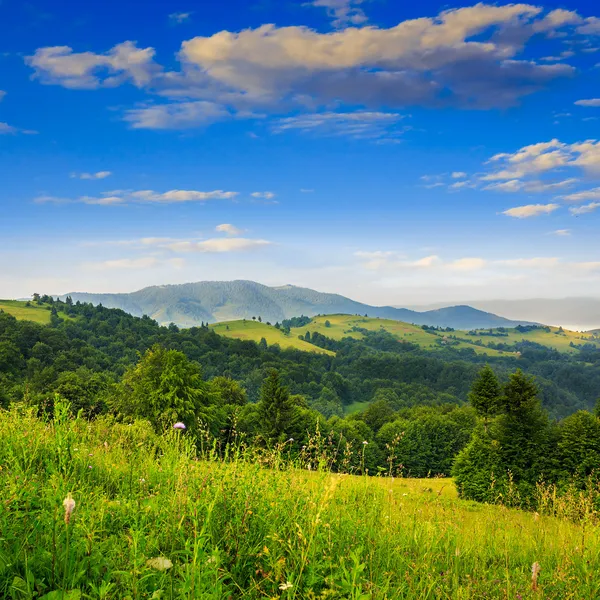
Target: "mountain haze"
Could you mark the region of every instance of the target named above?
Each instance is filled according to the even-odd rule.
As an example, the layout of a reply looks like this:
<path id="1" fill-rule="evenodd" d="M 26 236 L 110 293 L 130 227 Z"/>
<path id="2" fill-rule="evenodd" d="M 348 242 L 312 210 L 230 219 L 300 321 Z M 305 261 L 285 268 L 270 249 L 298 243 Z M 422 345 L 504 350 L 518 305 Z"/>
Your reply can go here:
<path id="1" fill-rule="evenodd" d="M 591 297 L 568 297 L 559 299 L 540 298 L 517 300 L 485 300 L 460 302 L 481 310 L 503 315 L 511 320 L 515 318 L 533 320 L 552 326 L 562 326 L 568 329 L 585 331 L 600 328 L 600 299 Z M 449 303 L 436 303 L 431 305 L 413 306 L 409 308 L 419 311 L 427 311 L 449 306 Z"/>
<path id="2" fill-rule="evenodd" d="M 228 282 L 208 281 L 204 282 L 148 287 L 133 293 L 105 294 L 73 293 L 69 294 L 74 301 L 86 302 L 111 308 L 119 308 L 136 316 L 148 315 L 162 324 L 174 323 L 182 327 L 196 326 L 203 322 L 212 323 L 260 316 L 265 321 L 276 322 L 299 315 L 313 316 L 320 314 L 362 314 L 423 325 L 450 327 L 458 329 L 487 328 L 503 326 L 510 327 L 524 322 L 510 320 L 466 306 L 457 306 L 422 312 L 388 306 L 377 307 L 357 302 L 337 294 L 322 293 L 311 289 L 293 286 L 269 287 L 255 282 L 239 280 Z"/>

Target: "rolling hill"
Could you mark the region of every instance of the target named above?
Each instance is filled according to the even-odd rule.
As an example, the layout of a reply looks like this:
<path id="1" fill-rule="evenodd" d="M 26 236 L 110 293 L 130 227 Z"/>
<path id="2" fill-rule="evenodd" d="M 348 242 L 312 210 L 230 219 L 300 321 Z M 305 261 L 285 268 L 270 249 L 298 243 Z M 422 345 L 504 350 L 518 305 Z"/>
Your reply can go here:
<path id="1" fill-rule="evenodd" d="M 69 293 L 73 300 L 122 309 L 136 316 L 148 315 L 162 324 L 174 323 L 182 327 L 196 326 L 203 322 L 211 323 L 244 319 L 261 316 L 264 321 L 276 322 L 296 316 L 304 315 L 312 317 L 321 314 L 365 315 L 403 322 L 461 329 L 500 327 L 512 327 L 524 322 L 511 320 L 467 306 L 457 306 L 422 312 L 388 306 L 378 307 L 358 302 L 337 294 L 322 293 L 314 290 L 288 285 L 280 287 L 269 287 L 255 282 L 239 280 L 228 282 L 203 282 L 174 285 L 149 287 L 133 293 L 109 294 Z"/>

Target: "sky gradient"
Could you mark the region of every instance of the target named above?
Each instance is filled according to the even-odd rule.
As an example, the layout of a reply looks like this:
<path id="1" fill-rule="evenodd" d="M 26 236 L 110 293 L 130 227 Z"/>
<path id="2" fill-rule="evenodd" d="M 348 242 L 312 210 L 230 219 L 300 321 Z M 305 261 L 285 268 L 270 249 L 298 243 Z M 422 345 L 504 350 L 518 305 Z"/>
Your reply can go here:
<path id="1" fill-rule="evenodd" d="M 388 0 L 299 0 L 99 2 L 0 0 L 0 298 L 23 297 L 39 293 L 132 291 L 150 285 L 206 280 L 252 279 L 269 285 L 294 284 L 342 294 L 373 304 L 409 305 L 496 298 L 600 296 L 600 11 L 593 2 L 498 4 L 399 3 Z"/>

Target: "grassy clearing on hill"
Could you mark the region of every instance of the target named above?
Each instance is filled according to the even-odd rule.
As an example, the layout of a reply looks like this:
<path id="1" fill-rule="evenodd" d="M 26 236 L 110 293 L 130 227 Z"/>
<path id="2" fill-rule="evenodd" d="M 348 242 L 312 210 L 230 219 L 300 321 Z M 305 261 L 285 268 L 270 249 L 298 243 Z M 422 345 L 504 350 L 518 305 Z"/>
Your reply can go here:
<path id="1" fill-rule="evenodd" d="M 278 344 L 283 348 L 292 348 L 309 352 L 314 352 L 333 355 L 333 352 L 318 347 L 303 340 L 298 339 L 298 335 L 294 331 L 289 335 L 278 329 L 273 326 L 251 320 L 239 320 L 214 324 L 209 326 L 216 334 L 243 340 L 251 340 L 256 342 L 260 342 L 261 338 L 265 338 L 268 345 Z"/>
<path id="2" fill-rule="evenodd" d="M 353 331 L 353 328 L 365 329 L 374 332 L 384 330 L 393 335 L 398 339 L 416 344 L 427 350 L 437 350 L 448 347 L 442 343 L 446 334 L 439 332 L 431 332 L 423 330 L 420 326 L 392 320 L 348 315 L 327 315 L 314 317 L 311 323 L 304 327 L 291 329 L 293 335 L 305 335 L 308 330 L 312 333 L 316 332 L 335 340 L 340 340 L 347 336 L 356 339 L 361 339 L 365 336 L 358 331 Z M 465 342 L 461 342 L 451 347 L 460 349 L 471 348 L 478 354 L 486 354 L 490 356 L 510 356 L 510 353 L 484 348 Z M 326 326 L 327 320 L 330 325 Z"/>
<path id="3" fill-rule="evenodd" d="M 0 532 L 0 597 L 13 599 L 78 600 L 271 598 L 294 599 L 326 598 L 347 599 L 520 599 L 587 600 L 600 597 L 600 535 L 593 515 L 579 522 L 458 500 L 451 480 L 412 480 L 336 475 L 318 469 L 318 453 L 303 463 L 312 465 L 312 472 L 284 465 L 285 447 L 279 452 L 240 451 L 219 462 L 210 450 L 199 455 L 187 436 L 171 432 L 159 438 L 142 422 L 127 426 L 104 418 L 92 423 L 68 419 L 62 410 L 54 422 L 45 422 L 16 410 L 0 413 Z M 541 565 L 537 592 L 532 587 L 532 564 Z M 67 520 L 63 503 L 71 494 L 76 507 Z"/>
<path id="4" fill-rule="evenodd" d="M 46 324 L 50 323 L 51 313 L 47 306 L 38 306 L 34 304 L 27 306 L 27 302 L 11 300 L 0 300 L 0 309 L 20 320 L 27 320 L 36 322 L 42 324 Z"/>
<path id="5" fill-rule="evenodd" d="M 489 342 L 512 344 L 520 342 L 524 340 L 536 343 L 562 352 L 571 353 L 577 352 L 577 349 L 570 346 L 571 341 L 574 345 L 581 345 L 591 343 L 600 347 L 600 340 L 589 333 L 583 333 L 567 330 L 561 330 L 556 327 L 549 327 L 550 331 L 543 329 L 537 329 L 525 332 L 521 332 L 515 329 L 507 329 L 508 336 L 504 337 L 495 337 L 483 335 L 475 336 L 469 336 L 466 331 L 458 332 L 454 333 L 459 337 L 475 341 L 480 339 L 485 345 Z"/>

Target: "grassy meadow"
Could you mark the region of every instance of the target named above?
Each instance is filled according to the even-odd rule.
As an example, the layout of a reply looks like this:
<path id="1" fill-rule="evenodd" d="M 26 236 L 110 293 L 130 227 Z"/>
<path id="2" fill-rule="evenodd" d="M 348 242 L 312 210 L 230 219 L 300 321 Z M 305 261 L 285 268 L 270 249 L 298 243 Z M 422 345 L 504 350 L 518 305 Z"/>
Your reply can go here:
<path id="1" fill-rule="evenodd" d="M 555 349 L 560 352 L 571 353 L 577 352 L 577 349 L 570 346 L 571 342 L 575 345 L 581 345 L 589 343 L 599 346 L 600 340 L 589 332 L 584 333 L 568 330 L 561 330 L 556 327 L 549 327 L 550 332 L 543 329 L 537 329 L 525 332 L 521 332 L 515 329 L 507 329 L 507 337 L 494 337 L 483 335 L 473 336 L 467 335 L 467 332 L 454 332 L 459 337 L 475 341 L 480 340 L 485 344 L 491 341 L 501 343 L 513 344 L 525 340 L 546 346 Z"/>
<path id="2" fill-rule="evenodd" d="M 288 335 L 271 325 L 251 320 L 237 320 L 210 325 L 210 327 L 216 334 L 243 340 L 251 340 L 256 342 L 260 342 L 261 338 L 265 339 L 268 345 L 278 344 L 283 348 L 290 348 L 310 352 L 314 352 L 333 355 L 333 352 L 323 349 L 298 338 L 298 334 L 295 329 Z"/>
<path id="3" fill-rule="evenodd" d="M 577 520 L 459 501 L 451 479 L 413 480 L 333 474 L 327 471 L 327 442 L 316 437 L 291 466 L 284 461 L 290 450 L 285 445 L 272 452 L 239 449 L 221 458 L 209 442 L 197 449 L 186 434 L 173 431 L 158 437 L 143 421 L 124 426 L 105 416 L 93 422 L 70 418 L 61 404 L 53 421 L 45 421 L 17 408 L 0 413 L 0 597 L 14 600 L 141 599 L 305 598 L 370 599 L 590 599 L 600 597 L 600 540 L 597 517 L 590 513 Z M 542 568 L 536 581 L 531 579 L 534 562 Z"/>
<path id="4" fill-rule="evenodd" d="M 0 310 L 1 310 L 21 320 L 29 320 L 37 323 L 44 324 L 50 323 L 51 312 L 48 307 L 33 305 L 27 306 L 27 302 L 12 300 L 0 300 Z"/>

